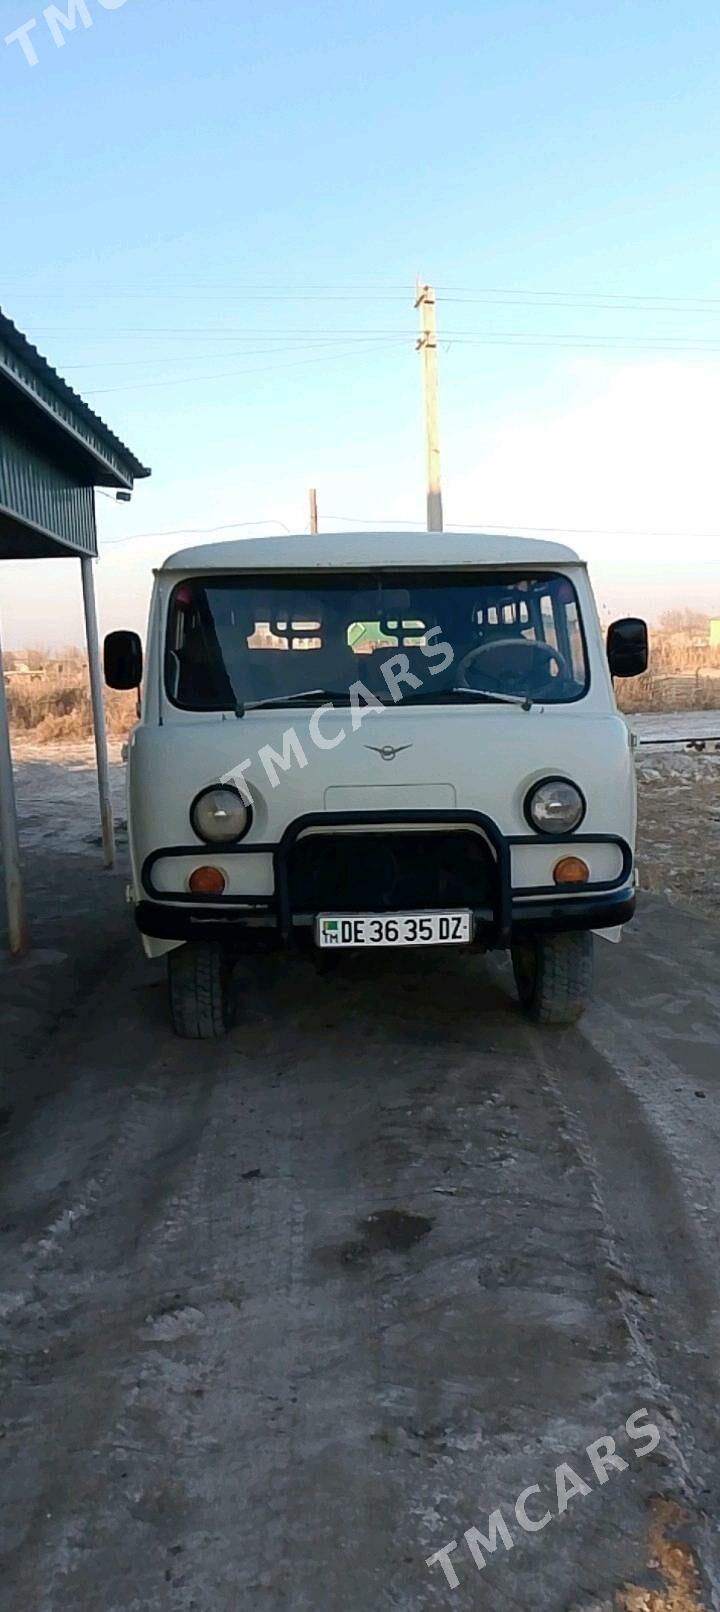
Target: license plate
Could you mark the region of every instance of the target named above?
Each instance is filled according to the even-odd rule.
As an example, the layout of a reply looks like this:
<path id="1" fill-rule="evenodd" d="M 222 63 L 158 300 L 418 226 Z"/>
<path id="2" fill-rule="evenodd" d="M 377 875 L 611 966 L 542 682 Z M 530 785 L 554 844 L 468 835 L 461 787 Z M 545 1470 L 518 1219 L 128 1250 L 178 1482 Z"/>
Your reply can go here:
<path id="1" fill-rule="evenodd" d="M 320 915 L 316 921 L 316 943 L 321 948 L 377 947 L 468 944 L 472 938 L 472 915 L 470 911 L 451 912 L 335 915 Z"/>

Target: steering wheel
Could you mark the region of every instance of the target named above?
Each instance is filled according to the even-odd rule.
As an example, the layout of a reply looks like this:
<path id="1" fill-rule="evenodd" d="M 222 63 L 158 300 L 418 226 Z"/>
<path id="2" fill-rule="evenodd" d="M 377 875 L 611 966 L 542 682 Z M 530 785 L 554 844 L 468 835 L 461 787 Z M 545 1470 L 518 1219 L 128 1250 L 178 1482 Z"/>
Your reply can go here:
<path id="1" fill-rule="evenodd" d="M 497 651 L 512 651 L 513 655 L 508 657 L 510 664 L 495 672 L 487 663 L 483 673 L 486 685 L 489 678 L 492 692 L 527 692 L 531 681 L 541 672 L 545 674 L 544 681 L 550 681 L 550 665 L 556 664 L 558 678 L 569 678 L 570 674 L 566 658 L 553 646 L 544 642 L 509 636 L 489 640 L 470 650 L 458 664 L 457 673 L 460 686 L 472 691 L 473 685 L 468 679 L 468 674 L 477 664 L 481 666 Z"/>

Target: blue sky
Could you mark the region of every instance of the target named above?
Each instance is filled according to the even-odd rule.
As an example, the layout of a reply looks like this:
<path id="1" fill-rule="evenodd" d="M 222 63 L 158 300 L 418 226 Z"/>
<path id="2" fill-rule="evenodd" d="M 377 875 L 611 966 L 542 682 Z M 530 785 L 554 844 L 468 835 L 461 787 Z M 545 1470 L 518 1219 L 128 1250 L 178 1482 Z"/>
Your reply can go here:
<path id="1" fill-rule="evenodd" d="M 76 26 L 57 49 L 39 3 L 0 0 L 1 37 L 36 17 L 33 68 L 17 43 L 0 46 L 0 123 L 4 153 L 0 300 L 8 312 L 155 472 L 127 508 L 99 499 L 104 558 L 98 581 L 107 625 L 144 611 L 150 565 L 178 542 L 139 535 L 253 520 L 305 526 L 307 485 L 317 483 L 326 526 L 424 517 L 420 384 L 411 289 L 417 273 L 439 286 L 445 502 L 447 523 L 576 527 L 609 607 L 656 610 L 683 598 L 720 612 L 714 424 L 720 416 L 720 236 L 717 228 L 720 28 L 715 7 L 654 0 L 430 6 L 422 2 L 250 5 L 190 0 L 85 0 L 92 27 Z M 4 634 L 8 642 L 56 642 L 79 636 L 79 588 L 65 561 L 41 568 L 5 567 Z M 617 535 L 626 532 L 697 532 L 689 540 Z"/>

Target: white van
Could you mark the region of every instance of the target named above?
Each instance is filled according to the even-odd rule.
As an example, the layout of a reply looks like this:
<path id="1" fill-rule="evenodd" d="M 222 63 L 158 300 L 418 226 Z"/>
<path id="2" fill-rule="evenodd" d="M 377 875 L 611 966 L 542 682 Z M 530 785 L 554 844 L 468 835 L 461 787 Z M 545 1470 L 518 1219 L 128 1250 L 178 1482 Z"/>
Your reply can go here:
<path id="1" fill-rule="evenodd" d="M 309 945 L 325 955 L 362 947 L 510 949 L 520 1001 L 532 1019 L 562 1025 L 577 1020 L 590 990 L 594 931 L 617 939 L 634 910 L 635 779 L 630 733 L 616 709 L 612 678 L 639 674 L 647 665 L 647 629 L 635 617 L 614 623 L 604 644 L 585 565 L 566 546 L 517 538 L 418 533 L 283 537 L 223 543 L 177 552 L 155 575 L 144 674 L 141 642 L 134 632 L 111 633 L 105 644 L 105 679 L 114 688 L 142 687 L 141 717 L 129 740 L 129 828 L 135 920 L 150 958 L 168 953 L 171 1013 L 179 1035 L 215 1037 L 230 1023 L 232 961 L 248 947 Z"/>

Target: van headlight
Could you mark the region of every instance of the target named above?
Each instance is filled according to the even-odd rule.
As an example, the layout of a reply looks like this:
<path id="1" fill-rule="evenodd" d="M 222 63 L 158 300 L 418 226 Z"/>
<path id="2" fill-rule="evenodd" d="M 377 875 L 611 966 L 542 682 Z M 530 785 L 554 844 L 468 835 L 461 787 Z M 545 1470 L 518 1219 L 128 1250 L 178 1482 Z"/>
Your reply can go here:
<path id="1" fill-rule="evenodd" d="M 525 816 L 532 827 L 543 834 L 569 833 L 577 829 L 585 816 L 586 806 L 585 798 L 578 787 L 564 778 L 550 778 L 539 781 L 531 788 L 525 799 L 524 806 Z"/>
<path id="2" fill-rule="evenodd" d="M 203 790 L 195 799 L 190 810 L 190 819 L 193 830 L 200 839 L 210 844 L 231 844 L 241 839 L 248 831 L 252 817 L 251 807 L 234 787 L 219 785 Z"/>

